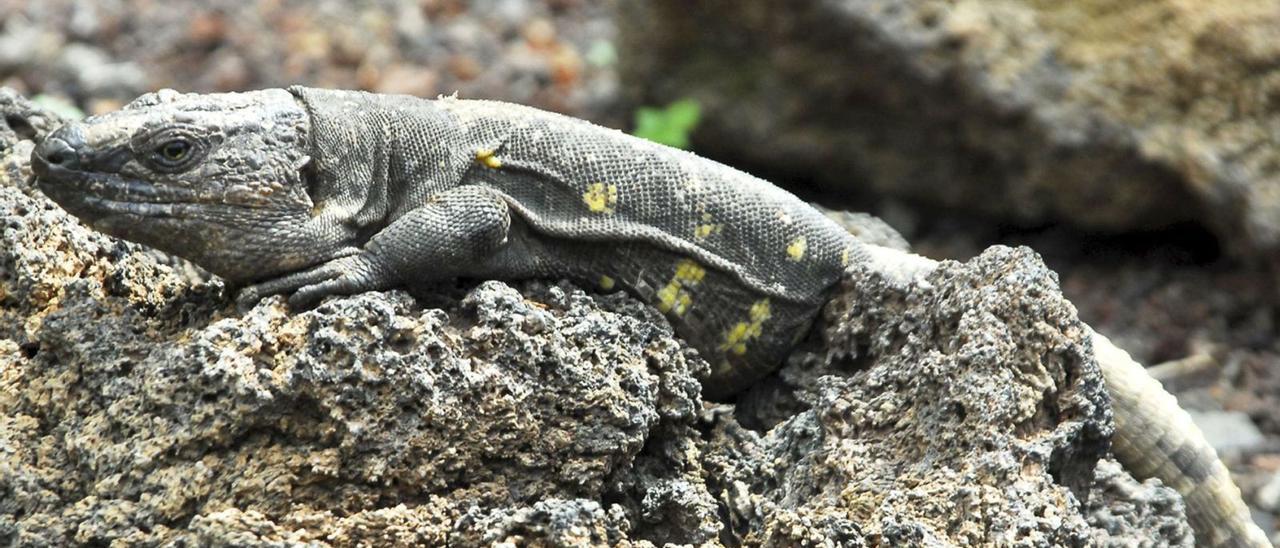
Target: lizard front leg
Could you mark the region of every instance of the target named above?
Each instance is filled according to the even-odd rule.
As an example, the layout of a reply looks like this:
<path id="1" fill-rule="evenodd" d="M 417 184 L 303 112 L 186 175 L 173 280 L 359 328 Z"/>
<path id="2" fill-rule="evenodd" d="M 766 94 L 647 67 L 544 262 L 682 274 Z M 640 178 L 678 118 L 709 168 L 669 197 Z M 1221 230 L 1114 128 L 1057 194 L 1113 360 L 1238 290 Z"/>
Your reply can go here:
<path id="1" fill-rule="evenodd" d="M 245 288 L 238 299 L 242 306 L 249 305 L 266 296 L 293 292 L 288 304 L 295 308 L 306 308 L 331 295 L 345 295 L 394 287 L 410 281 L 423 282 L 454 278 L 467 273 L 467 268 L 488 259 L 506 243 L 511 221 L 509 208 L 502 196 L 489 188 L 477 186 L 461 186 L 433 195 L 429 202 L 397 218 L 376 234 L 361 249 L 351 249 L 339 256 L 309 269 L 289 274 Z"/>

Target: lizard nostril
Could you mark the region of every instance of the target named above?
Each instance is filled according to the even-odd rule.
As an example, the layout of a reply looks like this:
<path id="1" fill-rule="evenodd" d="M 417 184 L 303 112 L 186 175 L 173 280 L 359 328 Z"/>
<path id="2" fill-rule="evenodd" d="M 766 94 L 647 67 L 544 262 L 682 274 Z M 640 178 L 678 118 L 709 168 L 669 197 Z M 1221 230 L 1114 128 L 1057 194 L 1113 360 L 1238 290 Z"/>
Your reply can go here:
<path id="1" fill-rule="evenodd" d="M 38 159 L 40 164 L 72 170 L 79 169 L 83 160 L 82 153 L 86 145 L 84 132 L 79 123 L 72 122 L 62 126 L 39 142 L 33 152 L 33 159 Z"/>
<path id="2" fill-rule="evenodd" d="M 49 165 L 70 169 L 78 168 L 78 154 L 76 150 L 65 141 L 55 136 L 50 136 L 40 143 L 37 147 L 35 152 L 37 156 Z"/>
<path id="3" fill-rule="evenodd" d="M 57 151 L 50 153 L 46 156 L 46 160 L 51 164 L 56 164 L 54 165 L 62 164 L 67 157 L 65 153 L 61 151 Z"/>

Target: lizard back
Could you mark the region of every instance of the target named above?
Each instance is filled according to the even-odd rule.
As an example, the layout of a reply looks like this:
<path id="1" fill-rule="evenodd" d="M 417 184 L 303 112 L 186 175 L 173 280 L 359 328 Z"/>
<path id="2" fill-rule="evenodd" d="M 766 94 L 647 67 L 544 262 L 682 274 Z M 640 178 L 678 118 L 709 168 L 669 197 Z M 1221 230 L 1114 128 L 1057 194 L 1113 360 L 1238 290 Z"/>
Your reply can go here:
<path id="1" fill-rule="evenodd" d="M 477 160 L 463 181 L 492 186 L 508 196 L 517 220 L 528 225 L 527 250 L 520 255 L 541 257 L 534 265 L 538 275 L 571 276 L 605 288 L 624 287 L 664 312 L 679 333 L 712 364 L 712 376 L 703 388 L 710 397 L 722 397 L 740 390 L 779 365 L 807 330 L 833 285 L 862 250 L 846 231 L 788 192 L 758 178 L 713 161 L 572 118 L 509 104 L 443 99 L 436 102 L 457 121 L 463 134 L 469 136 Z"/>
<path id="2" fill-rule="evenodd" d="M 719 163 L 574 118 L 507 103 L 446 98 L 428 101 L 405 97 L 389 103 L 384 96 L 377 104 L 363 105 L 361 111 L 382 110 L 385 127 L 399 141 L 394 150 L 418 149 L 436 143 L 456 152 L 433 163 L 414 153 L 415 166 L 391 164 L 388 179 L 407 178 L 430 182 L 413 184 L 389 180 L 387 192 L 399 194 L 399 211 L 415 207 L 437 192 L 461 185 L 482 185 L 503 195 L 513 215 L 510 242 L 492 259 L 470 266 L 465 275 L 506 279 L 529 277 L 573 277 L 606 289 L 625 288 L 663 311 L 677 329 L 714 367 L 706 392 L 714 397 L 730 394 L 777 367 L 811 323 L 845 266 L 865 253 L 857 241 L 842 228 L 793 195 L 765 181 Z M 326 117 L 334 118 L 335 132 L 352 121 L 324 115 L 326 103 L 359 101 L 365 97 L 355 93 L 306 89 L 304 97 L 322 136 Z"/>

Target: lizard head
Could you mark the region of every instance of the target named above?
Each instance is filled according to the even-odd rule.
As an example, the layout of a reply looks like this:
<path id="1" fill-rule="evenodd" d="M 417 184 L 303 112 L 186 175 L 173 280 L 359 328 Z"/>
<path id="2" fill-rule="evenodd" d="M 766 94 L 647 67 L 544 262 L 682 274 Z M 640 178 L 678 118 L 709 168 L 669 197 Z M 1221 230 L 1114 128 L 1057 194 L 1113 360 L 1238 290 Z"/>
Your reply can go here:
<path id="1" fill-rule="evenodd" d="M 182 256 L 227 279 L 238 282 L 267 278 L 314 263 L 306 236 L 315 229 L 304 167 L 309 163 L 308 112 L 290 92 L 278 89 L 241 93 L 213 94 L 182 94 L 169 90 L 143 95 L 119 111 L 66 124 L 39 142 L 31 156 L 38 187 L 64 208 L 98 230 Z"/>

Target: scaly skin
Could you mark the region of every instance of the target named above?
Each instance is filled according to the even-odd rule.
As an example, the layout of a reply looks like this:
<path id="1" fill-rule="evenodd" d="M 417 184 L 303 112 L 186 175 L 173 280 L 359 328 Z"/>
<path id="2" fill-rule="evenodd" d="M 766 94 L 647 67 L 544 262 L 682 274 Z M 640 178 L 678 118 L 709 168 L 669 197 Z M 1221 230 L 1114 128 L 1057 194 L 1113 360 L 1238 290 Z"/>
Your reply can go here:
<path id="1" fill-rule="evenodd" d="M 293 306 L 307 306 L 324 297 L 460 277 L 507 279 L 569 276 L 607 289 L 623 288 L 658 307 L 714 367 L 704 386 L 710 398 L 730 396 L 776 367 L 807 329 L 850 261 L 882 264 L 904 254 L 860 243 L 839 226 L 782 189 L 720 164 L 571 118 L 510 104 L 445 98 L 434 100 L 296 87 L 239 94 L 181 95 L 168 90 L 143 96 L 120 111 L 63 126 L 40 140 L 31 158 L 40 188 L 65 208 L 99 230 L 178 254 L 233 282 L 248 283 L 241 300 L 251 303 L 266 295 L 287 293 Z M 1135 371 L 1112 353 L 1100 352 L 1107 377 L 1116 402 L 1118 455 L 1130 469 L 1154 475 L 1183 492 L 1200 542 L 1218 546 L 1267 546 L 1221 464 L 1195 428 L 1186 429 L 1175 401 L 1155 383 L 1130 382 Z"/>
<path id="2" fill-rule="evenodd" d="M 1231 547 L 1271 546 L 1265 534 L 1253 523 L 1228 470 L 1191 418 L 1168 392 L 1124 351 L 1097 333 L 1093 333 L 1094 350 L 1113 400 L 1113 414 L 1116 422 L 1112 449 L 1118 458 L 1135 477 L 1158 477 L 1182 495 L 1187 508 L 1187 516 L 1200 546 Z"/>

